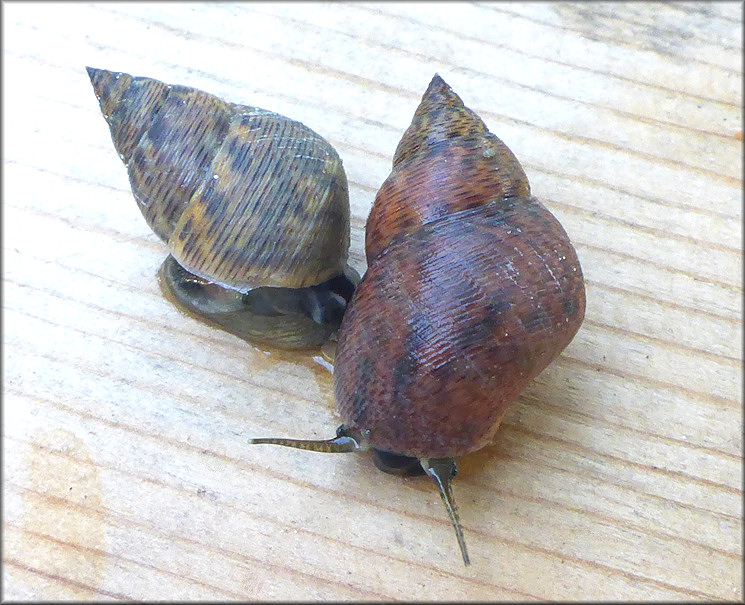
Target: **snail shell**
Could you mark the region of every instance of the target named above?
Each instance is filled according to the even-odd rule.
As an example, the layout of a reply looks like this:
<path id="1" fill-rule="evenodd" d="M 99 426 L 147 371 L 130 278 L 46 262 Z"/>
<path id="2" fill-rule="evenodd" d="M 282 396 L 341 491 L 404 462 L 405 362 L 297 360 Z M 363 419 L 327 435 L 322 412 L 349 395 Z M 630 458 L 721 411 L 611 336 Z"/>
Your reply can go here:
<path id="1" fill-rule="evenodd" d="M 169 298 L 190 312 L 219 325 L 243 338 L 295 348 L 321 344 L 336 330 L 358 277 L 346 264 L 349 244 L 349 209 L 347 181 L 340 158 L 329 142 L 303 124 L 264 109 L 230 103 L 194 88 L 168 85 L 153 79 L 99 69 L 86 68 L 119 155 L 127 168 L 134 197 L 149 226 L 168 245 L 171 255 L 160 270 L 161 285 Z"/>
<path id="2" fill-rule="evenodd" d="M 255 443 L 268 443 L 335 452 L 372 449 L 377 467 L 401 475 L 420 467 L 433 479 L 447 507 L 466 565 L 469 560 L 450 485 L 457 472 L 455 459 L 488 445 L 509 406 L 521 392 L 571 341 L 584 319 L 585 291 L 580 263 L 566 233 L 555 217 L 531 194 L 527 177 L 514 155 L 459 98 L 439 76 L 435 75 L 395 153 L 392 172 L 377 194 L 366 226 L 367 271 L 350 301 L 339 332 L 334 373 L 336 402 L 343 422 L 335 439 L 319 442 L 256 438 Z"/>
<path id="3" fill-rule="evenodd" d="M 367 433 L 371 447 L 416 458 L 459 457 L 489 444 L 506 410 L 519 394 L 571 341 L 584 318 L 585 298 L 583 278 L 577 255 L 560 223 L 530 192 L 528 180 L 515 156 L 460 99 L 439 76 L 435 76 L 395 154 L 392 172 L 379 191 L 367 222 L 366 243 L 368 269 L 350 304 L 339 334 L 334 376 L 336 398 L 343 421 L 350 430 Z"/>

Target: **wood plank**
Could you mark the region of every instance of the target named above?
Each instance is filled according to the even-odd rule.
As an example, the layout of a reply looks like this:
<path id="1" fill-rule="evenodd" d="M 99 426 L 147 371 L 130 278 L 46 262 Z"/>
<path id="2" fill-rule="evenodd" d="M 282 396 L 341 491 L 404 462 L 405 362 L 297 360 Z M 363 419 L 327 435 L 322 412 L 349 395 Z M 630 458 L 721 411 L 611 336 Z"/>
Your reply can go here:
<path id="1" fill-rule="evenodd" d="M 742 3 L 436 3 L 320 4 L 4 4 L 5 131 L 3 230 L 4 453 L 3 598 L 15 600 L 742 600 L 742 246 Z M 299 354 L 257 348 L 182 314 L 163 298 L 154 276 L 167 251 L 141 218 L 87 77 L 86 64 L 201 88 L 235 102 L 258 105 L 302 121 L 325 136 L 341 154 L 350 184 L 352 266 L 365 271 L 364 225 L 376 192 L 390 170 L 392 154 L 432 74 L 438 72 L 519 158 L 537 195 L 557 215 L 577 248 L 587 283 L 587 312 L 584 326 L 562 356 L 536 379 L 514 405 L 490 446 L 462 460 L 454 487 L 473 565 L 464 568 L 441 501 L 425 478 L 402 479 L 378 473 L 368 456 L 330 456 L 248 445 L 247 438 L 268 435 L 325 438 L 337 427 L 331 375 L 319 351 Z"/>

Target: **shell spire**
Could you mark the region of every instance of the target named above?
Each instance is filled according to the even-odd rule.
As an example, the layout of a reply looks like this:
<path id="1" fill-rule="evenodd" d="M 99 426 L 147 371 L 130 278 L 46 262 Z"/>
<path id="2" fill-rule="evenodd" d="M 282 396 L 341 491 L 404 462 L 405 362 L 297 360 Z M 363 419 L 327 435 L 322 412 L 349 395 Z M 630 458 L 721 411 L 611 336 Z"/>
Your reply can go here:
<path id="1" fill-rule="evenodd" d="M 151 119 L 150 108 L 159 105 L 168 94 L 168 85 L 149 78 L 136 78 L 126 73 L 86 67 L 95 95 L 99 102 L 102 113 L 110 128 L 112 140 L 119 155 L 126 164 L 131 160 L 134 149 L 149 126 Z"/>
<path id="2" fill-rule="evenodd" d="M 394 154 L 392 172 L 379 191 L 368 219 L 365 238 L 368 264 L 372 262 L 399 233 L 412 233 L 421 226 L 443 217 L 489 204 L 500 199 L 530 197 L 528 180 L 517 158 L 499 138 L 489 132 L 483 120 L 465 105 L 461 99 L 439 75 L 435 74 Z"/>

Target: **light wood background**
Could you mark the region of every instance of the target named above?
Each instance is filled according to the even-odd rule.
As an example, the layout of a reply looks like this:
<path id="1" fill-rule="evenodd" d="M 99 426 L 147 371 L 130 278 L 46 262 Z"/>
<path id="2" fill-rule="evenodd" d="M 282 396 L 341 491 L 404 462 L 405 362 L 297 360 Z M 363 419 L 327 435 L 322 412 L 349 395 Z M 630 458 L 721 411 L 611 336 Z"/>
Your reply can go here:
<path id="1" fill-rule="evenodd" d="M 664 4 L 399 4 L 74 4 L 4 3 L 3 387 L 3 598 L 10 599 L 660 600 L 742 600 L 742 2 Z M 587 319 L 574 341 L 519 399 L 490 447 L 463 460 L 455 488 L 473 564 L 464 568 L 441 501 L 426 478 L 406 480 L 378 473 L 367 456 L 330 456 L 247 444 L 248 436 L 328 437 L 336 427 L 330 375 L 314 354 L 292 355 L 258 349 L 181 314 L 162 298 L 154 276 L 167 251 L 140 216 L 85 72 L 87 64 L 199 87 L 232 101 L 258 105 L 300 120 L 326 136 L 344 158 L 353 208 L 351 263 L 364 272 L 363 223 L 395 149 L 432 75 L 437 71 L 521 160 L 535 192 L 564 224 L 578 251 L 587 282 Z"/>

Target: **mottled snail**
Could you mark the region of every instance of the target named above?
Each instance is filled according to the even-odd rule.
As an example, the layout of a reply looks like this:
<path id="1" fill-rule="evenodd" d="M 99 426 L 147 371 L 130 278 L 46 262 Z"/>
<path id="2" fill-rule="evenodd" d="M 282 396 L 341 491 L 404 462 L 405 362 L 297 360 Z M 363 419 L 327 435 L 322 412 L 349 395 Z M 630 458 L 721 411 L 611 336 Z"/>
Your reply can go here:
<path id="1" fill-rule="evenodd" d="M 88 73 L 118 153 L 128 169 L 133 194 L 149 226 L 169 246 L 170 254 L 158 273 L 165 295 L 184 310 L 247 340 L 293 348 L 318 346 L 336 331 L 359 276 L 347 263 L 350 231 L 347 180 L 338 154 L 325 139 L 299 122 L 259 108 L 229 103 L 196 89 L 89 67 Z"/>
<path id="2" fill-rule="evenodd" d="M 251 443 L 266 443 L 324 452 L 346 452 L 372 449 L 375 465 L 388 472 L 404 474 L 423 469 L 437 485 L 454 527 L 465 564 L 470 564 L 450 485 L 457 472 L 455 459 L 489 444 L 507 409 L 528 383 L 568 345 L 584 320 L 585 290 L 579 261 L 566 233 L 555 217 L 531 194 L 527 178 L 515 156 L 461 100 L 439 76 L 435 75 L 395 153 L 392 172 L 377 194 L 366 227 L 367 270 L 348 306 L 339 331 L 334 373 L 335 399 L 343 422 L 335 438 L 324 441 L 304 441 L 278 438 L 252 439 Z"/>

